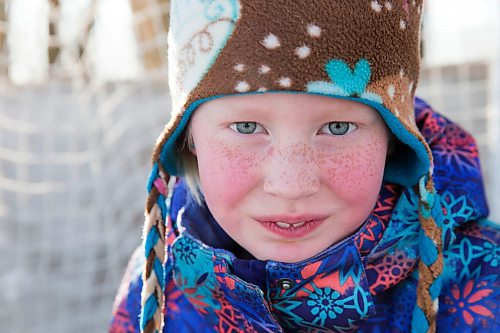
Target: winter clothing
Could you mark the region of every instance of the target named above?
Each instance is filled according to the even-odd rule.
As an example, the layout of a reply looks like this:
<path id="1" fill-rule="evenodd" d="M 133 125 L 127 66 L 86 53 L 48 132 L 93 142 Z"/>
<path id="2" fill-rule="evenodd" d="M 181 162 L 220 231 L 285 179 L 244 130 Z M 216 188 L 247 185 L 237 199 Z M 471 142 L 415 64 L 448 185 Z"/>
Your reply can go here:
<path id="1" fill-rule="evenodd" d="M 492 297 L 498 297 L 494 292 L 497 235 L 482 225 L 487 214 L 476 151 L 472 139 L 455 125 L 434 114 L 420 101 L 414 118 L 414 97 L 419 71 L 419 43 L 422 0 L 392 2 L 372 0 L 300 1 L 229 0 L 191 1 L 172 0 L 169 38 L 169 78 L 174 114 L 159 139 L 153 157 L 153 168 L 149 182 L 144 233 L 144 258 L 142 279 L 133 279 L 113 325 L 117 333 L 123 327 L 149 332 L 169 331 L 272 332 L 348 331 L 358 327 L 364 331 L 385 330 L 389 327 L 403 331 L 432 332 L 436 329 L 437 303 L 441 303 L 440 314 L 455 311 L 455 315 L 439 318 L 438 327 L 453 327 L 457 322 L 446 322 L 447 318 L 462 318 L 467 327 L 494 327 Z M 277 92 L 315 94 L 361 102 L 377 110 L 399 143 L 387 160 L 379 202 L 361 230 L 303 263 L 289 264 L 255 261 L 222 232 L 206 207 L 198 207 L 175 176 L 184 175 L 180 155 L 183 145 L 179 143 L 192 114 L 201 103 L 224 96 Z M 461 302 L 466 298 L 473 304 L 465 311 Z M 458 227 L 466 221 L 475 221 L 463 230 Z M 477 285 L 479 294 L 470 294 Z M 135 321 L 140 307 L 140 323 Z M 482 316 L 475 320 L 473 312 Z M 469 234 L 470 227 L 478 234 Z M 137 297 L 142 287 L 140 303 Z"/>
<path id="2" fill-rule="evenodd" d="M 246 260 L 244 251 L 222 231 L 206 207 L 195 202 L 183 182 L 174 184 L 173 196 L 165 202 L 169 210 L 167 238 L 168 257 L 165 269 L 165 291 L 166 299 L 164 332 L 344 332 L 356 329 L 360 332 L 410 332 L 412 328 L 412 312 L 416 300 L 419 251 L 418 197 L 414 189 L 385 182 L 373 212 L 358 231 L 314 257 L 297 264 L 286 264 L 272 261 Z M 497 332 L 500 328 L 498 321 L 500 248 L 498 229 L 483 218 L 488 214 L 476 147 L 472 138 L 458 126 L 433 112 L 427 104 L 417 98 L 416 111 L 417 123 L 431 148 L 436 162 L 434 180 L 443 214 L 445 271 L 439 301 L 437 328 L 438 332 Z M 143 284 L 141 273 L 144 262 L 144 251 L 142 246 L 131 262 L 121 293 L 118 297 L 110 332 L 139 332 L 140 295 Z M 160 182 L 153 182 L 160 193 L 167 192 Z"/>

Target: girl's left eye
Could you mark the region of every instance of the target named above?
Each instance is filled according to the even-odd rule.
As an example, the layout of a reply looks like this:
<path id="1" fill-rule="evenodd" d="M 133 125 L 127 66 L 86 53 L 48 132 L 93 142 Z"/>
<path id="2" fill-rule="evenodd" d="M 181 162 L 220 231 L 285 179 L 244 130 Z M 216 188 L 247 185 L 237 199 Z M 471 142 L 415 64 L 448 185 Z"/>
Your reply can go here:
<path id="1" fill-rule="evenodd" d="M 357 127 L 354 123 L 348 122 L 340 122 L 336 121 L 334 122 L 330 122 L 326 124 L 321 128 L 320 132 L 333 135 L 340 136 L 345 135 L 355 130 Z"/>
<path id="2" fill-rule="evenodd" d="M 244 134 L 250 134 L 266 132 L 262 125 L 256 122 L 237 122 L 232 124 L 229 127 L 233 130 L 239 133 Z"/>

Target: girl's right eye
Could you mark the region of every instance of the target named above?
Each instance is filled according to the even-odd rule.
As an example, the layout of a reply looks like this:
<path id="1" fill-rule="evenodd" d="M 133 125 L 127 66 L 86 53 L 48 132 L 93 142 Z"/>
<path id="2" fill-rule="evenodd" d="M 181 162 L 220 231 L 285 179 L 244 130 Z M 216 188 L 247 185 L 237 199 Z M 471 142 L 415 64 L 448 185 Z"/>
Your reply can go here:
<path id="1" fill-rule="evenodd" d="M 239 133 L 244 134 L 249 134 L 260 133 L 265 132 L 265 131 L 262 125 L 261 125 L 256 122 L 238 122 L 231 124 L 229 127 L 233 130 Z"/>

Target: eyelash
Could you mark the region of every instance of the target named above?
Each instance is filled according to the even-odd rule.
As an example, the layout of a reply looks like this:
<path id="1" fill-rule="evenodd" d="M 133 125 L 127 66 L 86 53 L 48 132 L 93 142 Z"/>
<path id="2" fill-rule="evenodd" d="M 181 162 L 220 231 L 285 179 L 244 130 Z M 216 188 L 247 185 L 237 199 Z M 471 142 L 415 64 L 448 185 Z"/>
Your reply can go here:
<path id="1" fill-rule="evenodd" d="M 335 121 L 333 122 L 329 122 L 322 126 L 318 132 L 322 134 L 327 134 L 335 136 L 343 136 L 348 134 L 358 128 L 353 122 L 347 122 Z M 267 133 L 266 129 L 259 123 L 250 121 L 244 122 L 237 122 L 230 124 L 230 128 L 236 132 L 246 135 L 254 134 L 259 133 Z M 345 125 L 346 123 L 348 127 L 345 132 L 336 134 L 332 132 L 331 125 Z M 248 128 L 249 123 L 250 124 L 254 126 L 253 131 L 252 129 L 246 133 L 241 128 L 242 125 Z"/>
<path id="2" fill-rule="evenodd" d="M 338 136 L 342 136 L 346 135 L 350 133 L 358 128 L 357 125 L 351 122 L 347 122 L 335 121 L 334 122 L 330 122 L 322 126 L 319 132 L 320 132 L 331 135 Z M 344 133 L 337 134 L 333 133 L 332 133 L 330 125 L 345 125 L 346 123 L 348 127 Z"/>
<path id="3" fill-rule="evenodd" d="M 260 124 L 256 122 L 246 121 L 248 122 L 240 122 L 232 123 L 229 127 L 236 132 L 247 135 L 258 133 L 263 133 L 267 132 L 264 127 Z M 240 125 L 247 125 L 249 124 L 253 124 L 255 125 L 255 129 L 250 133 L 246 133 L 239 131 L 242 129 L 237 127 Z M 255 130 L 259 129 L 258 131 Z"/>

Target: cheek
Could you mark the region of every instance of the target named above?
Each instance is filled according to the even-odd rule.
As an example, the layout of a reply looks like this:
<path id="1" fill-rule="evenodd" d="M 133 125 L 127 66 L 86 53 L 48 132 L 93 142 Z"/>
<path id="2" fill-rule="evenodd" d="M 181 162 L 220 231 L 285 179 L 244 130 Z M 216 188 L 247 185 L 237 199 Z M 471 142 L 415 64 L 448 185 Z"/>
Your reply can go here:
<path id="1" fill-rule="evenodd" d="M 227 206 L 231 206 L 242 198 L 257 181 L 256 172 L 256 167 L 259 165 L 256 153 L 235 145 L 228 145 L 223 142 L 215 140 L 207 140 L 206 143 L 196 146 L 199 172 L 200 176 L 201 186 L 206 198 L 207 202 L 218 203 L 222 203 Z"/>
<path id="2" fill-rule="evenodd" d="M 386 156 L 386 146 L 383 140 L 361 144 L 348 151 L 343 151 L 335 154 L 334 158 L 330 159 L 325 171 L 327 182 L 334 191 L 337 197 L 341 197 L 348 204 L 366 206 L 371 209 L 379 193 L 384 171 Z"/>

